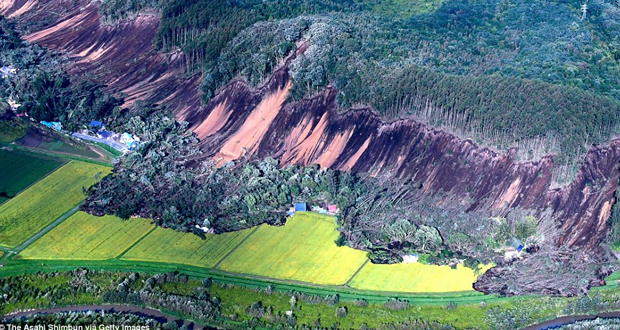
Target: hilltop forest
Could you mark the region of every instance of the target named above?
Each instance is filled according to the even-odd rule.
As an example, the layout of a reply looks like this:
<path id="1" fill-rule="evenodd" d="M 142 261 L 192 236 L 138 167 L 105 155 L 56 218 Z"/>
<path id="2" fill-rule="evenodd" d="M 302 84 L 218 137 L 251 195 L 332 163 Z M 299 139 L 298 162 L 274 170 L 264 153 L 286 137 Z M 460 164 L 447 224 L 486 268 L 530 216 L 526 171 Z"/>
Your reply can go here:
<path id="1" fill-rule="evenodd" d="M 587 14 L 582 15 L 580 0 L 510 1 L 504 0 L 424 1 L 417 5 L 399 1 L 353 1 L 307 0 L 297 1 L 221 0 L 127 1 L 105 0 L 100 9 L 108 22 L 126 19 L 136 12 L 154 10 L 162 13 L 162 20 L 155 42 L 161 52 L 179 48 L 185 53 L 187 72 L 201 71 L 203 96 L 206 101 L 222 86 L 235 77 L 242 77 L 256 86 L 301 45 L 306 44 L 309 48 L 290 62 L 289 69 L 294 83 L 290 98 L 296 99 L 315 94 L 327 85 L 338 89 L 338 102 L 342 110 L 357 104 L 369 104 L 386 118 L 415 117 L 476 139 L 493 147 L 506 148 L 519 143 L 527 145 L 522 157 L 530 159 L 551 152 L 558 152 L 562 160 L 583 154 L 586 144 L 603 142 L 616 131 L 619 119 L 620 93 L 619 65 L 620 9 L 614 0 L 589 1 Z"/>

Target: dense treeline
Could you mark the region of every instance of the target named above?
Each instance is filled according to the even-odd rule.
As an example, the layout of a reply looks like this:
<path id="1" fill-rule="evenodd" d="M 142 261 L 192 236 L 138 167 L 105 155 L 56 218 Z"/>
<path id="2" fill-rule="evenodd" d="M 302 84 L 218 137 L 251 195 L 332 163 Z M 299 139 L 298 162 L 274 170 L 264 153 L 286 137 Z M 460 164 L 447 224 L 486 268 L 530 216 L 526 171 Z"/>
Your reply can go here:
<path id="1" fill-rule="evenodd" d="M 237 76 L 244 77 L 254 86 L 272 72 L 286 57 L 303 44 L 309 47 L 289 64 L 294 83 L 292 98 L 310 96 L 329 84 L 339 90 L 338 100 L 343 109 L 356 104 L 369 104 L 388 117 L 415 115 L 436 125 L 442 125 L 461 133 L 474 132 L 473 137 L 492 146 L 503 148 L 532 139 L 562 140 L 559 146 L 541 152 L 563 152 L 569 155 L 580 154 L 584 144 L 602 142 L 617 130 L 617 110 L 620 97 L 620 66 L 618 62 L 620 41 L 620 8 L 614 0 L 589 1 L 587 15 L 582 18 L 580 1 L 499 1 L 455 0 L 432 4 L 417 13 L 387 1 L 366 2 L 314 0 L 280 2 L 252 0 L 220 1 L 192 1 L 176 0 L 171 2 L 133 1 L 129 7 L 122 1 L 107 0 L 103 12 L 112 17 L 124 10 L 138 10 L 142 7 L 157 6 L 163 15 L 157 43 L 164 50 L 179 46 L 184 51 L 190 68 L 201 67 L 204 72 L 202 89 L 207 100 L 221 86 Z M 431 119 L 422 114 L 435 113 Z"/>
<path id="2" fill-rule="evenodd" d="M 13 23 L 0 16 L 0 67 L 15 68 L 15 73 L 8 73 L 6 77 L 0 78 L 0 101 L 7 103 L 11 101 L 20 104 L 15 111 L 19 113 L 24 112 L 36 120 L 59 121 L 69 130 L 75 130 L 93 120 L 111 117 L 115 111 L 121 111 L 117 108 L 122 102 L 103 91 L 101 85 L 85 77 L 71 77 L 64 69 L 65 60 L 61 55 L 37 45 L 31 45 L 26 42 L 22 42 Z"/>

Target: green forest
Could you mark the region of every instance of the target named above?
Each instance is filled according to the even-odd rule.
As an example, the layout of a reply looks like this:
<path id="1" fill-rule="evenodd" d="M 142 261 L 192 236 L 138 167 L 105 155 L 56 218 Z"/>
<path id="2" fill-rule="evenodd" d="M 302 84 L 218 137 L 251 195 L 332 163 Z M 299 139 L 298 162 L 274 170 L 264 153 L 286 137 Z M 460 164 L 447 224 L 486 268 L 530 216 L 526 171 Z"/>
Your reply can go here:
<path id="1" fill-rule="evenodd" d="M 163 18 L 155 43 L 163 51 L 179 46 L 187 57 L 188 71 L 200 70 L 204 73 L 202 85 L 205 101 L 234 77 L 242 77 L 255 86 L 304 43 L 308 48 L 290 61 L 289 68 L 294 84 L 292 98 L 312 96 L 328 86 L 338 89 L 338 101 L 342 111 L 353 105 L 370 105 L 387 118 L 415 117 L 460 133 L 474 135 L 478 141 L 502 149 L 538 138 L 558 145 L 543 151 L 564 154 L 563 158 L 582 154 L 587 143 L 602 143 L 617 131 L 620 95 L 619 65 L 620 9 L 616 1 L 606 0 L 589 1 L 586 16 L 581 11 L 582 1 L 571 0 L 519 1 L 493 0 L 426 1 L 416 5 L 407 5 L 400 1 L 331 1 L 327 0 L 281 1 L 238 0 L 233 1 L 126 1 L 106 0 L 101 7 L 107 21 L 122 19 L 134 11 L 159 10 Z M 529 158 L 539 154 L 528 150 Z"/>

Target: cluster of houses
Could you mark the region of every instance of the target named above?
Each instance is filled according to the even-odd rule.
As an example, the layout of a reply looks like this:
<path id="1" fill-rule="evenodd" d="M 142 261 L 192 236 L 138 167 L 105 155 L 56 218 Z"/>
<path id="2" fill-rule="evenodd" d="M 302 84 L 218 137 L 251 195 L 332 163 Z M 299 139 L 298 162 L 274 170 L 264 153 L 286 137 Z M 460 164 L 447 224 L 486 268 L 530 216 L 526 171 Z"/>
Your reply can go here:
<path id="1" fill-rule="evenodd" d="M 319 205 L 312 206 L 311 211 L 321 214 L 334 215 L 339 212 L 338 206 L 334 204 L 330 204 L 325 207 L 317 206 Z M 293 206 L 287 211 L 287 215 L 290 216 L 294 215 L 297 212 L 303 212 L 308 211 L 307 203 L 303 202 L 298 202 L 293 204 Z"/>
<path id="2" fill-rule="evenodd" d="M 73 136 L 81 139 L 103 143 L 108 145 L 115 149 L 126 153 L 127 152 L 136 148 L 140 142 L 140 138 L 131 134 L 126 132 L 122 133 L 116 133 L 111 131 L 107 131 L 103 122 L 99 121 L 91 121 L 88 125 L 88 127 L 81 132 L 74 133 Z"/>
<path id="3" fill-rule="evenodd" d="M 81 131 L 72 134 L 73 137 L 84 140 L 97 142 L 105 144 L 115 149 L 125 153 L 135 149 L 140 144 L 140 138 L 126 132 L 122 133 L 117 133 L 106 130 L 104 124 L 100 121 L 91 121 L 86 128 Z M 41 121 L 41 124 L 57 131 L 64 132 L 62 124 L 59 122 L 53 122 Z"/>
<path id="4" fill-rule="evenodd" d="M 334 204 L 330 204 L 325 207 L 317 206 L 313 206 L 310 211 L 322 214 L 331 215 L 335 215 L 339 212 L 339 208 Z M 287 215 L 290 216 L 294 215 L 297 212 L 304 212 L 308 211 L 308 207 L 307 203 L 303 202 L 298 202 L 293 204 L 293 206 L 287 211 Z M 194 227 L 206 233 L 212 233 L 215 231 L 210 226 L 209 220 L 205 220 L 202 226 L 198 225 Z"/>

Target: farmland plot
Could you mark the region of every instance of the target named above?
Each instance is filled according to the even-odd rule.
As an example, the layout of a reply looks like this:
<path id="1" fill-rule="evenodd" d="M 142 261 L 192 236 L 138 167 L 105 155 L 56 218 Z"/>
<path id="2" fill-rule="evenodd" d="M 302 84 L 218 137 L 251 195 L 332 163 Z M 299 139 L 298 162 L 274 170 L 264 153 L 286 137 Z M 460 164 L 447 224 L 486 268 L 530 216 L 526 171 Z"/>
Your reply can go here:
<path id="1" fill-rule="evenodd" d="M 448 266 L 427 265 L 418 263 L 402 264 L 383 265 L 368 263 L 362 269 L 353 279 L 350 284 L 351 287 L 362 290 L 416 293 L 445 292 L 470 291 L 473 290 L 472 284 L 476 281 L 477 277 L 472 269 L 459 265 L 454 270 Z M 482 269 L 486 271 L 489 267 Z"/>
<path id="2" fill-rule="evenodd" d="M 6 150 L 0 149 L 0 203 L 1 203 L 13 197 L 18 193 L 39 179 L 60 166 L 62 161 L 16 150 Z"/>
<path id="3" fill-rule="evenodd" d="M 97 217 L 83 212 L 78 212 L 63 222 L 29 246 L 19 255 L 26 259 L 65 259 L 102 260 L 115 258 L 155 227 L 147 219 L 135 219 L 125 220 L 112 216 Z"/>
<path id="4" fill-rule="evenodd" d="M 284 279 L 329 285 L 343 285 L 357 271 L 366 260 L 366 253 L 349 247 L 339 247 L 333 242 L 339 237 L 333 217 L 325 216 L 312 213 L 299 212 L 288 220 L 284 227 L 275 227 L 263 225 L 228 257 L 223 261 L 219 268 L 226 271 L 264 276 L 272 278 Z"/>
<path id="5" fill-rule="evenodd" d="M 226 233 L 220 235 L 210 234 L 206 234 L 206 239 L 202 239 L 194 234 L 177 232 L 171 229 L 157 228 L 123 256 L 122 259 L 140 261 L 152 261 L 183 264 L 209 268 L 213 267 L 228 253 L 233 249 L 251 233 L 253 229 L 248 229 L 236 232 Z"/>
<path id="6" fill-rule="evenodd" d="M 58 169 L 23 192 L 0 206 L 0 246 L 14 247 L 33 235 L 78 204 L 85 197 L 82 191 L 83 187 L 88 187 L 110 172 L 110 168 L 94 164 L 72 161 Z"/>

